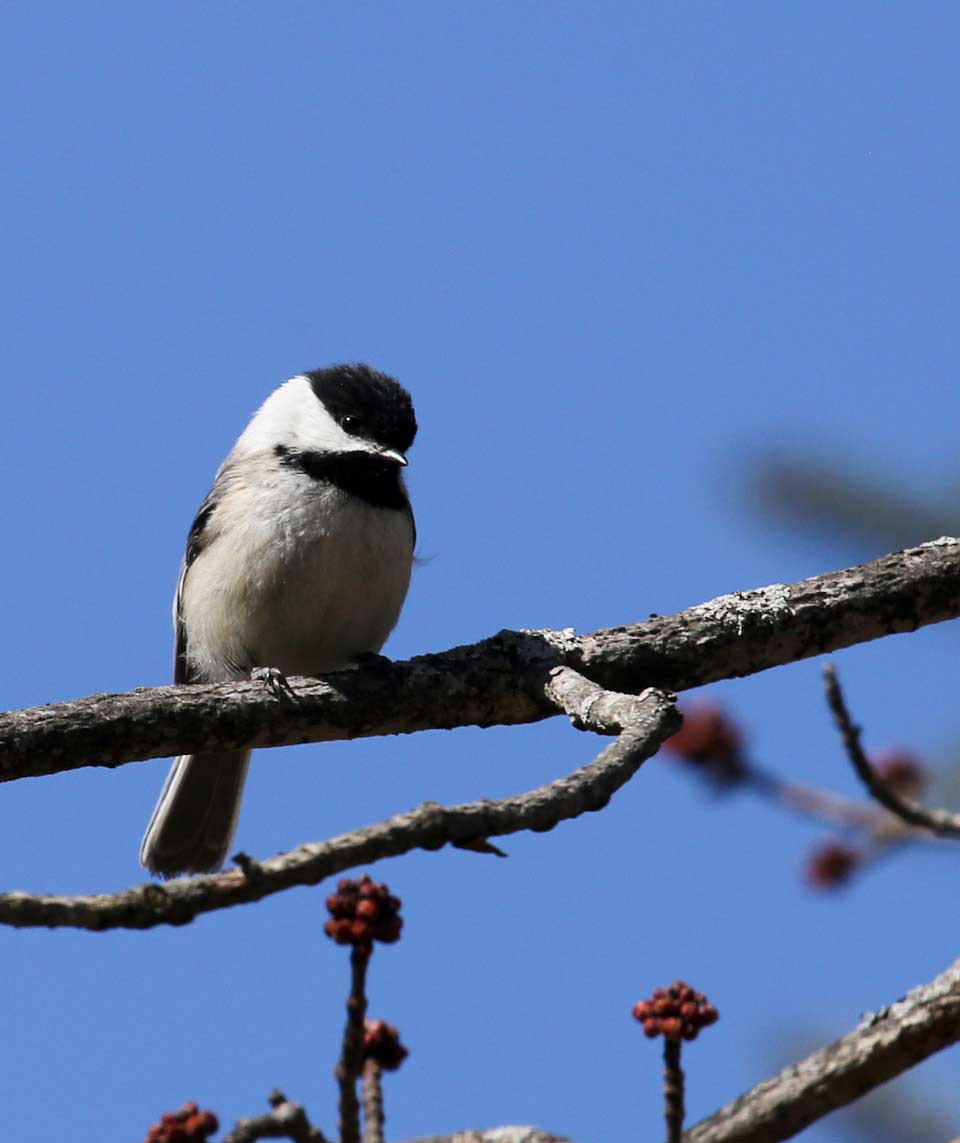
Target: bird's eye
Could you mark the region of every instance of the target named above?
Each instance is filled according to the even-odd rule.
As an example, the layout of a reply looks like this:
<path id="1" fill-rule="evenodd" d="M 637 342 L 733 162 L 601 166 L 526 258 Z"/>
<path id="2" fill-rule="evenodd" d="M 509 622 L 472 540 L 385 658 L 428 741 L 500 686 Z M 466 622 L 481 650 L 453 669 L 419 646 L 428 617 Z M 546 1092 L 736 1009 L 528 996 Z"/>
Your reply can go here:
<path id="1" fill-rule="evenodd" d="M 340 425 L 345 431 L 349 432 L 356 428 L 358 424 L 358 417 L 348 414 L 340 418 Z"/>

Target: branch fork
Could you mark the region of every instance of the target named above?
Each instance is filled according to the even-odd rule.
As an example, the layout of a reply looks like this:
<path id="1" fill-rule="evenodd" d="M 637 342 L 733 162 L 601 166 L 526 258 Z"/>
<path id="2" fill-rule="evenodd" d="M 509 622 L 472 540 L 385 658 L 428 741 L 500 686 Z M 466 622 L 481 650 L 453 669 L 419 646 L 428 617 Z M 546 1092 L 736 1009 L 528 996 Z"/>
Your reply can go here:
<path id="1" fill-rule="evenodd" d="M 184 924 L 205 913 L 260 899 L 297 885 L 311 885 L 359 865 L 418 849 L 435 850 L 448 843 L 459 846 L 524 830 L 545 831 L 580 814 L 601 809 L 681 723 L 672 697 L 652 687 L 639 696 L 610 693 L 570 668 L 558 668 L 541 685 L 545 699 L 555 710 L 576 717 L 580 725 L 606 735 L 619 732 L 619 736 L 593 761 L 569 775 L 517 796 L 445 807 L 431 802 L 375 825 L 322 842 L 310 843 L 261 862 L 249 864 L 253 877 L 238 869 L 206 877 L 183 878 L 161 885 L 152 882 L 114 894 L 69 897 L 12 893 L 0 894 L 0 923 L 21 927 L 71 927 L 97 931 L 116 928 L 146 929 L 162 924 Z"/>

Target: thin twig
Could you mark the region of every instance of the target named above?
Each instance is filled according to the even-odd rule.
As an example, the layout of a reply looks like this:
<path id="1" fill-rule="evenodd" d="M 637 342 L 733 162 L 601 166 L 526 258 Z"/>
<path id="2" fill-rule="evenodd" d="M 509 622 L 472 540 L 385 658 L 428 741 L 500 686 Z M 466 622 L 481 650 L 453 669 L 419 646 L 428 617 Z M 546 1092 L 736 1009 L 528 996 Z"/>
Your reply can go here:
<path id="1" fill-rule="evenodd" d="M 290 1102 L 282 1092 L 274 1091 L 269 1098 L 273 1110 L 267 1114 L 238 1121 L 232 1131 L 222 1138 L 222 1143 L 255 1143 L 259 1140 L 280 1138 L 290 1140 L 294 1143 L 328 1143 L 320 1130 L 311 1125 L 302 1105 Z"/>
<path id="2" fill-rule="evenodd" d="M 682 1134 L 685 1113 L 684 1100 L 684 1074 L 681 1067 L 681 1055 L 682 1041 L 664 1038 L 664 1079 L 663 1083 L 664 1111 L 667 1133 L 667 1143 L 680 1143 Z"/>
<path id="3" fill-rule="evenodd" d="M 843 827 L 853 827 L 871 830 L 877 827 L 881 819 L 886 817 L 873 804 L 842 797 L 832 792 L 797 782 L 772 777 L 761 790 L 784 808 L 811 818 Z"/>
<path id="4" fill-rule="evenodd" d="M 363 1050 L 364 1022 L 367 1006 L 366 987 L 366 975 L 371 953 L 362 947 L 353 947 L 351 951 L 351 988 L 346 1004 L 346 1017 L 340 1058 L 335 1069 L 335 1075 L 339 1088 L 340 1143 L 360 1143 L 360 1110 L 357 1094 L 357 1081 L 363 1068 Z"/>
<path id="5" fill-rule="evenodd" d="M 384 1130 L 385 1120 L 382 1089 L 382 1068 L 376 1060 L 367 1059 L 363 1065 L 362 1084 L 364 1121 L 363 1143 L 384 1143 Z"/>
<path id="6" fill-rule="evenodd" d="M 161 924 L 185 924 L 202 913 L 257 900 L 296 885 L 313 885 L 328 877 L 363 864 L 418 849 L 435 850 L 445 845 L 528 830 L 545 831 L 564 820 L 601 809 L 678 727 L 680 720 L 671 696 L 649 688 L 640 696 L 609 693 L 565 667 L 548 680 L 549 699 L 562 710 L 574 709 L 578 700 L 605 733 L 624 722 L 624 732 L 590 763 L 567 776 L 526 793 L 496 801 L 483 800 L 452 807 L 429 803 L 381 823 L 324 842 L 307 844 L 257 864 L 257 876 L 251 882 L 239 869 L 208 877 L 186 878 L 161 885 L 154 882 L 111 895 L 61 897 L 14 893 L 0 894 L 0 923 L 21 927 L 73 927 L 97 931 L 116 928 L 146 929 Z"/>
<path id="7" fill-rule="evenodd" d="M 937 808 L 926 808 L 901 796 L 877 774 L 864 753 L 860 740 L 861 729 L 852 722 L 833 664 L 827 664 L 824 669 L 827 700 L 843 742 L 847 755 L 857 774 L 872 796 L 891 813 L 912 826 L 923 828 L 943 836 L 960 837 L 960 814 Z"/>

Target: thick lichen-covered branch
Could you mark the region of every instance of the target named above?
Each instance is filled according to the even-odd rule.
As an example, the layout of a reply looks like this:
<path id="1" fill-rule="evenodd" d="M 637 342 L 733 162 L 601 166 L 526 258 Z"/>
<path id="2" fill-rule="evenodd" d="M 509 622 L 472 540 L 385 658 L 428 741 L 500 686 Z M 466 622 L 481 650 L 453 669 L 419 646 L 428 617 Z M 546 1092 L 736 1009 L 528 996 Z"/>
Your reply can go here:
<path id="1" fill-rule="evenodd" d="M 571 631 L 502 632 L 482 642 L 397 663 L 384 661 L 317 679 L 293 679 L 296 702 L 281 701 L 259 682 L 151 688 L 118 695 L 99 695 L 0 716 L 0 781 L 206 750 L 272 746 L 452 728 L 530 723 L 558 713 L 543 689 L 550 668 L 570 666 L 607 689 L 636 692 L 648 685 L 676 691 L 722 679 L 743 676 L 808 657 L 960 616 L 960 539 L 945 538 L 856 567 L 787 585 L 780 584 L 726 595 L 678 614 L 577 636 Z"/>

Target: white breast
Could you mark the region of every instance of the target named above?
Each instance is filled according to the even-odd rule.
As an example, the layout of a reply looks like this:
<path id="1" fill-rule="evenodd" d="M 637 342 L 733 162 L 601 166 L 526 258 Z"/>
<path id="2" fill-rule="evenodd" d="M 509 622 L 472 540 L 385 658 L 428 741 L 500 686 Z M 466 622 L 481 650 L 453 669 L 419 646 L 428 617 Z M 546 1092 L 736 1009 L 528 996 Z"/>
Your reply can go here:
<path id="1" fill-rule="evenodd" d="M 306 476 L 274 467 L 233 478 L 229 497 L 219 506 L 208 542 L 187 571 L 180 611 L 186 628 L 188 662 L 201 678 L 211 681 L 246 675 L 255 666 L 274 667 L 289 675 L 321 673 L 343 667 L 364 652 L 378 652 L 397 621 L 409 584 L 414 538 L 412 520 L 406 512 L 377 508 Z"/>

